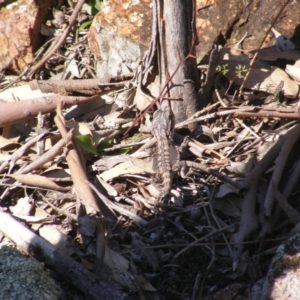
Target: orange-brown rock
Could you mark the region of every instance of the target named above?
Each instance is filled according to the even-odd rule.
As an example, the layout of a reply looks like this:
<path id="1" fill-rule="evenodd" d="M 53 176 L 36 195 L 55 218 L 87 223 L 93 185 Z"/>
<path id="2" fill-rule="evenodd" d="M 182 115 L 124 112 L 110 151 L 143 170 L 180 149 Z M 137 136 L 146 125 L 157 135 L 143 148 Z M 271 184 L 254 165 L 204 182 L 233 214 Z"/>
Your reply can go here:
<path id="1" fill-rule="evenodd" d="M 55 1 L 51 0 L 18 0 L 0 8 L 0 70 L 5 69 L 10 69 L 17 73 L 20 73 L 24 67 L 32 62 L 34 51 L 36 51 L 40 43 L 40 30 L 42 22 L 45 22 L 45 19 L 49 12 L 50 3 Z"/>
<path id="2" fill-rule="evenodd" d="M 109 75 L 117 75 L 125 71 L 135 67 L 142 54 L 138 46 L 147 47 L 151 41 L 152 0 L 121 1 L 114 0 L 104 1 L 102 9 L 96 17 L 89 33 L 90 45 L 95 56 L 98 61 L 98 75 L 104 76 L 106 70 Z M 210 49 L 216 39 L 224 45 L 232 45 L 238 42 L 247 32 L 247 36 L 242 46 L 247 50 L 257 49 L 272 21 L 275 17 L 283 3 L 281 0 L 252 0 L 248 1 L 232 0 L 196 0 L 196 8 L 197 26 L 199 41 L 197 48 L 197 56 L 203 58 Z M 300 50 L 300 24 L 300 19 L 299 15 L 300 5 L 299 1 L 291 1 L 287 6 L 274 27 L 278 31 L 292 40 Z M 116 52 L 120 52 L 118 49 L 126 47 L 128 43 L 133 43 L 137 46 L 129 51 L 129 58 L 123 52 L 117 60 L 118 68 L 111 62 L 116 59 Z M 275 39 L 271 33 L 264 46 L 270 46 L 275 44 Z M 133 59 L 134 54 L 138 55 L 138 59 Z M 111 51 L 117 43 L 117 49 Z M 129 64 L 124 61 L 128 58 Z M 125 40 L 124 44 L 120 41 Z M 109 38 L 104 36 L 108 34 Z"/>
<path id="3" fill-rule="evenodd" d="M 283 4 L 283 1 L 277 0 L 249 0 L 251 1 L 227 0 L 197 0 L 197 26 L 200 42 L 197 48 L 197 56 L 202 57 L 211 47 L 214 40 L 218 38 L 227 46 L 237 43 L 247 32 L 247 36 L 243 43 L 243 48 L 247 50 L 253 50 L 258 48 L 270 25 L 279 11 Z M 278 31 L 296 44 L 296 48 L 300 49 L 300 19 L 299 15 L 300 5 L 299 1 L 291 1 L 280 16 L 274 27 Z M 271 33 L 263 47 L 270 46 L 275 44 L 274 36 Z"/>
<path id="4" fill-rule="evenodd" d="M 97 60 L 97 73 L 99 77 L 112 76 L 127 73 L 136 68 L 145 51 L 149 45 L 151 40 L 152 22 L 152 0 L 123 1 L 107 0 L 103 2 L 101 10 L 94 19 L 88 35 L 90 47 Z"/>

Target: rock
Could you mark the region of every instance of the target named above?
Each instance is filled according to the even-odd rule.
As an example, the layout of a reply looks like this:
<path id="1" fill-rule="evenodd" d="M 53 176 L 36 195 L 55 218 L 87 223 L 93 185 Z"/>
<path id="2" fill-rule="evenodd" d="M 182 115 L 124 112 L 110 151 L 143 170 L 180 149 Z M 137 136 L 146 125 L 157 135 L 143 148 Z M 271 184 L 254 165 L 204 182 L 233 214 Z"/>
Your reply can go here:
<path id="1" fill-rule="evenodd" d="M 300 291 L 300 233 L 297 233 L 277 248 L 277 252 L 273 259 L 267 275 L 265 279 L 261 295 L 258 299 L 263 300 L 290 300 L 299 299 Z"/>
<path id="2" fill-rule="evenodd" d="M 24 256 L 14 248 L 6 246 L 2 246 L 0 250 L 1 263 L 0 266 L 0 299 L 51 299 L 55 300 L 61 299 L 65 299 L 64 293 L 59 285 L 54 280 L 51 276 L 49 270 L 45 270 L 43 264 L 38 262 L 34 258 Z"/>
<path id="3" fill-rule="evenodd" d="M 32 62 L 34 53 L 38 48 L 40 44 L 40 32 L 41 26 L 49 12 L 50 5 L 53 0 L 38 1 L 32 0 L 18 0 L 20 1 L 15 1 L 8 5 L 0 7 L 0 70 L 9 69 L 16 73 L 20 73 L 24 67 Z"/>
<path id="4" fill-rule="evenodd" d="M 295 65 L 286 65 L 286 66 L 285 70 L 288 75 L 300 85 L 300 66 L 296 64 L 298 63 L 296 61 Z"/>
<path id="5" fill-rule="evenodd" d="M 208 6 L 206 0 L 197 0 L 197 26 L 200 42 L 197 48 L 197 56 L 201 58 L 207 53 L 216 38 L 219 38 L 227 46 L 234 45 L 248 32 L 248 36 L 243 43 L 243 48 L 250 51 L 258 48 L 275 16 L 279 11 L 283 4 L 282 0 L 253 0 L 249 1 L 223 0 L 211 0 Z M 296 49 L 300 49 L 300 26 L 296 25 L 299 24 L 299 13 L 300 5 L 299 1 L 291 1 L 287 6 L 274 26 L 276 30 L 292 41 L 295 45 Z M 263 47 L 271 46 L 275 44 L 275 40 L 274 36 L 271 32 Z"/>
<path id="6" fill-rule="evenodd" d="M 94 19 L 88 35 L 90 47 L 97 60 L 97 77 L 114 76 L 131 71 L 135 69 L 151 41 L 152 21 L 152 0 L 131 1 L 105 0 L 100 11 Z M 282 1 L 278 0 L 254 0 L 250 1 L 222 0 L 212 0 L 208 6 L 206 0 L 196 0 L 196 25 L 199 39 L 199 43 L 196 48 L 196 56 L 202 59 L 210 50 L 215 40 L 224 45 L 234 45 L 248 32 L 243 44 L 243 48 L 250 51 L 257 49 L 270 25 L 282 5 Z M 300 25 L 295 30 L 295 26 L 298 22 L 298 12 L 300 8 L 300 3 L 294 1 L 287 6 L 274 28 L 279 32 L 292 40 L 296 47 L 300 50 Z M 271 33 L 263 47 L 275 45 L 275 36 Z"/>
<path id="7" fill-rule="evenodd" d="M 152 0 L 128 1 L 107 0 L 103 2 L 101 10 L 95 17 L 88 34 L 89 43 L 91 50 L 96 58 L 97 62 L 97 76 L 100 78 L 108 76 L 115 76 L 132 72 L 138 65 L 144 54 L 151 42 L 152 24 Z"/>

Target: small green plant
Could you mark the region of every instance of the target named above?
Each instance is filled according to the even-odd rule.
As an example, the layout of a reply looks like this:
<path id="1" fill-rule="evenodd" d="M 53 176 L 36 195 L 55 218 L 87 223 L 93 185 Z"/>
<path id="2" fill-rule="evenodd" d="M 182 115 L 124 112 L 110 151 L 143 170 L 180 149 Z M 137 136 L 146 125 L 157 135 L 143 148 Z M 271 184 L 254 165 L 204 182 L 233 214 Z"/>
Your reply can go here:
<path id="1" fill-rule="evenodd" d="M 101 156 L 107 155 L 107 151 L 106 153 L 105 150 L 106 148 L 110 148 L 112 146 L 113 142 L 113 140 L 106 140 L 102 141 L 98 144 L 96 148 L 97 150 L 98 155 Z"/>
<path id="2" fill-rule="evenodd" d="M 89 153 L 96 155 L 98 154 L 97 151 L 95 144 L 92 138 L 92 137 L 85 135 L 79 135 L 75 137 L 75 139 L 82 149 Z"/>
<path id="3" fill-rule="evenodd" d="M 79 28 L 79 31 L 81 31 L 85 29 L 91 25 L 92 24 L 92 20 L 88 20 L 90 21 L 86 21 L 81 24 Z"/>
<path id="4" fill-rule="evenodd" d="M 142 136 L 139 132 L 138 134 L 134 134 L 132 137 L 128 137 L 125 142 L 129 143 L 132 142 L 133 142 L 138 139 Z M 120 151 L 119 151 L 121 155 L 124 155 L 130 153 L 132 151 L 132 147 L 128 147 L 120 149 Z"/>
<path id="5" fill-rule="evenodd" d="M 241 73 L 246 73 L 247 71 L 247 67 L 244 65 L 237 65 L 235 69 L 236 74 L 238 78 L 244 78 L 244 75 Z"/>
<path id="6" fill-rule="evenodd" d="M 244 78 L 244 74 L 242 74 L 247 72 L 247 67 L 244 65 L 239 64 L 239 65 L 236 66 L 235 69 L 236 76 L 239 78 Z M 219 65 L 216 67 L 216 71 L 222 73 L 224 75 L 226 75 L 229 71 L 229 65 L 227 64 L 222 64 L 224 65 Z"/>
<path id="7" fill-rule="evenodd" d="M 101 7 L 103 0 L 87 0 L 85 4 L 86 9 L 88 14 L 92 16 L 93 18 L 101 9 Z M 79 31 L 81 31 L 85 29 L 91 25 L 92 24 L 92 20 L 89 20 L 82 23 L 79 28 Z"/>
<path id="8" fill-rule="evenodd" d="M 224 75 L 226 75 L 229 71 L 228 64 L 223 64 L 225 65 L 219 65 L 216 67 L 216 71 L 222 73 Z"/>

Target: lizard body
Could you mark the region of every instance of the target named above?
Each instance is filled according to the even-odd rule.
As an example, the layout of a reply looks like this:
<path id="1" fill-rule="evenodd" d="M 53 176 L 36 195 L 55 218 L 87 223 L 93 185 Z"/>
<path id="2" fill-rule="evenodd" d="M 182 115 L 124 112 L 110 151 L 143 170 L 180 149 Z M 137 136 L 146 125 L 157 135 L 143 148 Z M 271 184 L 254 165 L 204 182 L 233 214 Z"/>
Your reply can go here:
<path id="1" fill-rule="evenodd" d="M 172 137 L 173 133 L 172 133 L 174 126 L 174 118 L 171 111 L 170 107 L 165 107 L 162 109 L 160 109 L 154 112 L 153 118 L 152 129 L 152 133 L 156 138 L 157 142 L 156 155 L 153 162 L 153 168 L 158 170 L 159 174 L 162 178 L 163 188 L 161 195 L 162 198 L 169 194 L 172 186 L 172 178 L 173 176 L 171 159 L 173 159 L 172 155 L 177 156 L 177 151 L 173 143 Z"/>

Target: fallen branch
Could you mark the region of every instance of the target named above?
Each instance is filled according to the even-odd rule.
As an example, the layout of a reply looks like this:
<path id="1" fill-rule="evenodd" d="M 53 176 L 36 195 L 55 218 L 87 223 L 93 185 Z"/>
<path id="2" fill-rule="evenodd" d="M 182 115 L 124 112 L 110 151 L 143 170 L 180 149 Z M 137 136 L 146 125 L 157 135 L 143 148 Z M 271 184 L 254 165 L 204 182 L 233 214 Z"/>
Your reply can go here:
<path id="1" fill-rule="evenodd" d="M 266 117 L 273 118 L 295 119 L 300 119 L 300 115 L 298 111 L 299 110 L 291 109 L 283 109 L 281 108 L 277 110 L 276 110 L 260 108 L 255 111 L 251 112 L 247 111 L 238 111 L 233 113 L 233 116 L 238 117 L 258 117 L 262 118 Z"/>
<path id="2" fill-rule="evenodd" d="M 65 187 L 57 185 L 55 182 L 48 178 L 44 176 L 33 174 L 12 174 L 8 175 L 5 175 L 5 178 L 11 178 L 27 187 L 31 187 L 44 189 L 49 190 L 62 192 L 66 192 L 70 191 L 71 187 Z M 5 183 L 1 183 L 1 185 L 5 186 Z"/>
<path id="3" fill-rule="evenodd" d="M 100 95 L 97 95 L 90 97 L 60 96 L 62 95 L 49 95 L 49 96 L 32 99 L 16 102 L 0 103 L 0 127 L 4 127 L 10 125 L 16 124 L 23 121 L 30 119 L 37 115 L 39 113 L 45 114 L 51 112 L 55 110 L 59 102 L 63 102 L 65 106 L 70 106 L 98 99 Z"/>
<path id="4" fill-rule="evenodd" d="M 134 75 L 123 75 L 109 78 L 95 79 L 66 80 L 34 80 L 29 83 L 31 90 L 40 90 L 44 93 L 55 93 L 60 94 L 69 95 L 76 92 L 81 94 L 88 95 L 92 95 L 102 93 L 107 93 L 107 92 L 119 89 L 124 88 L 125 82 L 117 82 L 119 81 L 123 81 L 127 79 L 131 79 Z"/>
<path id="5" fill-rule="evenodd" d="M 175 129 L 181 128 L 191 123 L 198 122 L 206 120 L 220 116 L 225 116 L 233 114 L 237 112 L 251 111 L 255 111 L 256 110 L 255 107 L 243 107 L 241 108 L 224 110 L 219 112 L 215 112 L 198 117 L 188 120 L 178 123 L 175 125 Z"/>
<path id="6" fill-rule="evenodd" d="M 72 140 L 70 140 L 67 146 L 68 151 L 66 156 L 66 160 L 68 164 L 75 189 L 77 195 L 84 205 L 88 214 L 91 213 L 99 212 L 100 210 L 99 206 L 90 188 L 86 182 L 88 180 L 78 153 L 77 152 Z M 58 107 L 58 115 L 54 119 L 55 122 L 60 132 L 63 137 L 67 136 L 69 134 L 66 130 L 63 117 L 61 113 L 61 107 Z"/>

